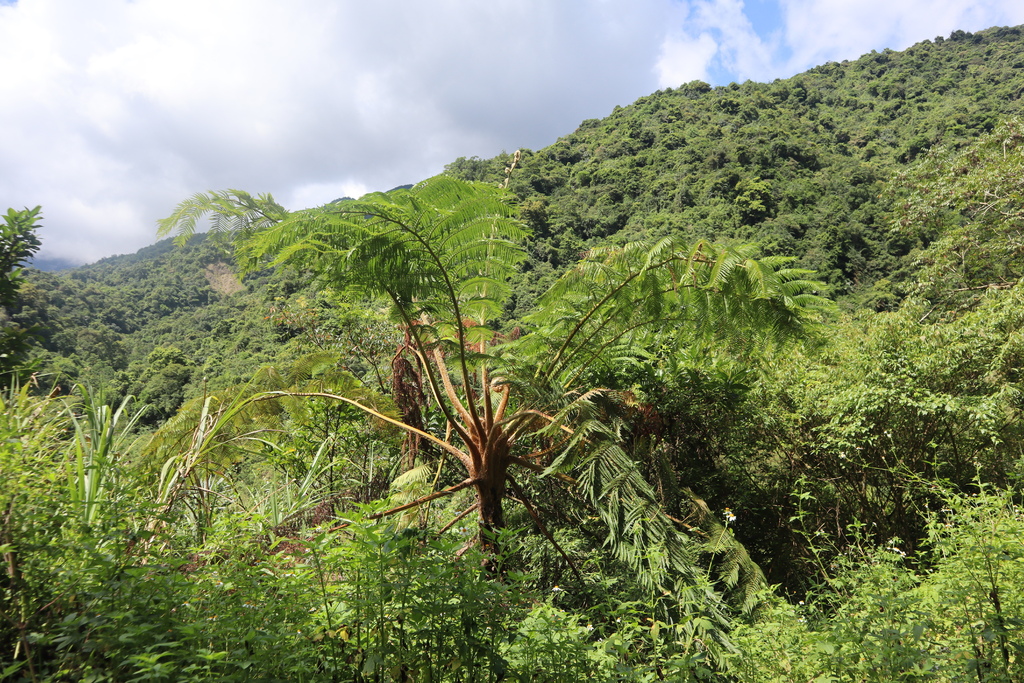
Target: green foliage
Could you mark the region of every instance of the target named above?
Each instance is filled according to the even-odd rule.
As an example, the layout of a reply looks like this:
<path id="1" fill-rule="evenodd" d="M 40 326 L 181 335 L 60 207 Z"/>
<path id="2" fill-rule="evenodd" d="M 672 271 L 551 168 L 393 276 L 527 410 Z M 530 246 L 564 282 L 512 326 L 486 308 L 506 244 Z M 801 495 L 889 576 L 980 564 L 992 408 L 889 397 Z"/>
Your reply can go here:
<path id="1" fill-rule="evenodd" d="M 710 343 L 730 346 L 749 357 L 755 349 L 764 350 L 799 336 L 811 319 L 812 310 L 828 308 L 826 301 L 813 292 L 824 289 L 821 283 L 810 279 L 810 271 L 787 268 L 789 259 L 777 257 L 757 260 L 753 247 L 721 248 L 702 241 L 689 246 L 667 238 L 654 243 L 632 243 L 624 246 L 595 249 L 569 271 L 541 298 L 537 312 L 526 321 L 539 327 L 530 342 L 551 345 L 550 361 L 541 362 L 546 376 L 561 375 L 571 377 L 596 362 L 611 360 L 603 351 L 635 335 L 667 327 L 679 333 L 661 335 L 661 343 L 676 345 L 676 352 Z"/>
<path id="2" fill-rule="evenodd" d="M 611 634 L 579 624 L 579 618 L 523 592 L 523 577 L 510 574 L 506 583 L 494 581 L 473 552 L 453 561 L 452 555 L 462 538 L 439 539 L 415 530 L 400 531 L 355 512 L 332 530 L 295 540 L 263 536 L 251 515 L 220 515 L 212 519 L 205 545 L 191 549 L 176 532 L 154 532 L 146 520 L 181 520 L 182 510 L 131 505 L 129 486 L 111 490 L 102 514 L 105 524 L 81 524 L 81 496 L 61 485 L 62 454 L 75 454 L 82 432 L 62 433 L 64 406 L 58 401 L 33 399 L 24 391 L 4 406 L 3 544 L 4 563 L 1 644 L 6 662 L 4 674 L 14 680 L 74 680 L 231 681 L 320 679 L 363 681 L 433 680 L 438 681 L 555 680 L 593 675 L 605 680 L 647 680 L 664 666 L 680 667 L 674 656 L 685 642 L 663 642 L 669 625 L 641 619 L 651 608 L 642 604 L 602 608 Z M 118 425 L 113 413 L 87 393 L 83 421 L 93 416 L 102 440 Z M 537 637 L 538 625 L 576 623 L 576 627 Z M 121 476 L 136 477 L 143 473 L 127 466 Z M 699 641 L 689 638 L 687 648 L 699 654 Z"/>
<path id="3" fill-rule="evenodd" d="M 739 661 L 740 681 L 818 680 L 823 681 L 1012 681 L 1020 678 L 1024 654 L 1019 647 L 1024 626 L 1024 562 L 1024 548 L 1019 541 L 1024 521 L 1010 494 L 986 491 L 976 496 L 944 495 L 942 508 L 929 515 L 928 549 L 912 565 L 897 538 L 877 549 L 865 549 L 837 559 L 838 573 L 816 600 L 794 607 L 778 605 L 761 622 L 740 628 L 734 636 L 746 654 Z"/>
<path id="4" fill-rule="evenodd" d="M 126 438 L 138 422 L 146 409 L 141 409 L 132 414 L 127 412 L 133 397 L 127 397 L 115 408 L 107 405 L 102 394 L 91 391 L 86 387 L 80 385 L 77 390 L 81 397 L 81 404 L 72 408 L 72 421 L 75 432 L 75 456 L 68 466 L 68 487 L 70 508 L 77 511 L 80 522 L 85 525 L 93 524 L 101 518 L 104 506 L 117 495 L 118 473 L 119 466 L 118 457 L 124 454 Z"/>
<path id="5" fill-rule="evenodd" d="M 1021 475 L 1019 449 L 1021 439 L 1019 354 L 1021 292 L 1016 288 L 986 294 L 975 309 L 951 320 L 928 315 L 929 309 L 911 304 L 894 313 L 857 315 L 832 326 L 828 341 L 772 359 L 756 385 L 730 398 L 709 396 L 712 414 L 723 432 L 701 436 L 701 420 L 684 412 L 690 435 L 665 444 L 678 472 L 691 474 L 693 486 L 704 494 L 713 510 L 728 506 L 741 512 L 736 534 L 755 558 L 770 558 L 769 579 L 800 595 L 806 589 L 809 576 L 827 574 L 828 559 L 820 563 L 806 547 L 804 534 L 825 535 L 835 543 L 835 554 L 854 541 L 848 531 L 856 522 L 877 543 L 900 537 L 907 552 L 916 552 L 924 535 L 928 508 L 936 503 L 936 491 L 920 482 L 947 482 L 959 491 L 972 491 L 978 480 L 1002 487 L 1015 485 Z M 794 493 L 808 496 L 797 506 Z"/>
<path id="6" fill-rule="evenodd" d="M 536 153 L 455 161 L 445 179 L 289 214 L 269 196 L 233 191 L 192 196 L 160 226 L 190 243 L 174 251 L 168 243 L 63 274 L 27 273 L 6 309 L 9 323 L 41 330 L 37 361 L 69 393 L 76 380 L 97 386 L 66 402 L 10 392 L 0 407 L 0 677 L 13 680 L 758 681 L 1020 680 L 1023 605 L 1020 540 L 1022 295 L 1019 284 L 1019 121 L 996 122 L 1019 111 L 1020 29 L 993 29 L 820 67 L 785 81 L 714 88 L 698 81 L 642 99 Z M 888 311 L 832 317 L 807 269 L 816 268 L 853 305 Z M 234 247 L 249 271 L 242 281 L 228 264 Z M 154 406 L 140 418 L 130 394 Z M 192 236 L 210 218 L 212 238 Z M 138 428 L 156 431 L 130 446 Z"/>
<path id="7" fill-rule="evenodd" d="M 252 195 L 246 192 L 237 190 L 228 190 L 220 192 L 199 193 L 179 205 L 173 214 L 158 223 L 158 235 L 164 237 L 173 231 L 177 231 L 176 244 L 183 247 L 196 233 L 198 224 L 205 218 L 209 218 L 209 233 L 215 237 L 222 236 L 235 237 L 247 234 L 278 222 L 287 215 L 287 211 L 273 200 L 270 194 Z"/>
<path id="8" fill-rule="evenodd" d="M 66 394 L 78 383 L 105 388 L 113 400 L 134 394 L 152 407 L 142 421 L 151 427 L 171 416 L 181 404 L 200 395 L 246 382 L 261 365 L 288 361 L 305 352 L 284 343 L 299 333 L 277 323 L 272 312 L 300 296 L 315 297 L 307 277 L 287 272 L 252 274 L 243 284 L 228 263 L 230 255 L 201 235 L 179 250 L 168 240 L 129 256 L 111 257 L 93 265 L 59 273 L 28 272 L 19 308 L 10 309 L 13 321 L 39 330 L 40 347 L 34 351 L 41 381 L 48 387 L 56 383 Z"/>
<path id="9" fill-rule="evenodd" d="M 513 465 L 544 472 L 543 466 L 515 454 L 519 442 L 542 437 L 552 443 L 538 454 L 554 456 L 547 472 L 572 472 L 611 530 L 611 540 L 623 560 L 641 569 L 646 580 L 658 586 L 672 572 L 693 583 L 693 555 L 675 522 L 665 516 L 629 454 L 621 448 L 620 422 L 608 419 L 605 391 L 586 370 L 630 356 L 639 362 L 652 329 L 674 321 L 684 333 L 664 336 L 664 341 L 685 349 L 710 339 L 758 349 L 795 336 L 803 327 L 810 307 L 823 305 L 809 290 L 821 285 L 806 279 L 807 271 L 785 268 L 785 258 L 753 259 L 751 249 L 720 249 L 701 242 L 689 248 L 671 240 L 594 250 L 554 285 L 531 320 L 537 331 L 484 354 L 494 334 L 487 324 L 500 314 L 506 283 L 524 255 L 516 242 L 526 236 L 497 188 L 438 177 L 406 190 L 343 201 L 293 215 L 241 237 L 238 251 L 251 267 L 260 267 L 268 256 L 274 265 L 297 261 L 317 269 L 334 284 L 388 296 L 436 406 L 447 418 L 447 433 L 462 439 L 461 449 L 424 431 L 422 423 L 393 423 L 455 456 L 469 477 L 451 490 L 473 485 L 477 491 L 483 542 L 490 531 L 503 527 L 505 486 L 519 487 L 506 471 Z M 733 584 L 741 573 L 755 583 L 759 573 L 744 552 L 740 565 L 727 561 L 725 574 Z M 334 397 L 381 419 L 386 417 L 350 396 Z M 710 592 L 705 598 L 712 615 L 720 610 Z M 490 371 L 505 375 L 499 384 L 488 381 Z M 171 217 L 176 221 L 189 214 L 187 207 Z"/>
<path id="10" fill-rule="evenodd" d="M 31 660 L 34 656 L 31 634 L 45 622 L 44 606 L 52 596 L 52 588 L 47 580 L 56 572 L 61 549 L 60 538 L 60 520 L 55 516 L 60 480 L 54 473 L 60 465 L 57 455 L 61 433 L 66 424 L 66 415 L 57 401 L 50 399 L 34 399 L 24 387 L 21 391 L 9 390 L 0 403 L 0 531 L 0 552 L 5 568 L 0 577 L 0 641 L 3 653 L 1 661 Z"/>
<path id="11" fill-rule="evenodd" d="M 41 206 L 33 209 L 26 209 L 19 211 L 10 208 L 3 217 L 3 224 L 0 228 L 0 299 L 0 305 L 8 306 L 16 302 L 17 292 L 22 282 L 22 269 L 26 263 L 38 250 L 41 245 L 36 233 L 40 226 L 39 222 Z"/>
<path id="12" fill-rule="evenodd" d="M 408 320 L 428 315 L 445 321 L 469 317 L 481 322 L 494 317 L 507 280 L 514 272 L 523 252 L 516 244 L 526 233 L 510 217 L 512 212 L 499 189 L 483 185 L 470 186 L 440 176 L 410 189 L 369 195 L 359 200 L 343 200 L 319 209 L 297 212 L 242 241 L 238 256 L 252 268 L 260 266 L 268 254 L 275 265 L 296 259 L 325 274 L 331 280 L 375 294 L 386 294 Z"/>

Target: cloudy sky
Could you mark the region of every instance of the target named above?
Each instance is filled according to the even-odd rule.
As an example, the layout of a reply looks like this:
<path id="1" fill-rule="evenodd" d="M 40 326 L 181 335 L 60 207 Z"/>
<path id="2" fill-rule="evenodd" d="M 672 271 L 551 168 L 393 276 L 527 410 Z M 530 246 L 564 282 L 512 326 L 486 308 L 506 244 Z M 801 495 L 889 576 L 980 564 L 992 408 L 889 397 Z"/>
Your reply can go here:
<path id="1" fill-rule="evenodd" d="M 522 147 L 537 149 L 572 131 L 583 119 L 598 118 L 655 90 L 698 79 L 717 85 L 790 76 L 825 61 L 851 59 L 874 49 L 898 49 L 960 29 L 974 31 L 991 26 L 1024 24 L 1024 1 L 1007 0 L 0 0 L 0 209 L 44 206 L 43 256 L 86 263 L 114 253 L 129 253 L 155 241 L 155 222 L 186 197 L 200 191 L 232 188 L 271 193 L 288 208 L 295 209 L 428 178 L 458 156 L 488 156 Z"/>

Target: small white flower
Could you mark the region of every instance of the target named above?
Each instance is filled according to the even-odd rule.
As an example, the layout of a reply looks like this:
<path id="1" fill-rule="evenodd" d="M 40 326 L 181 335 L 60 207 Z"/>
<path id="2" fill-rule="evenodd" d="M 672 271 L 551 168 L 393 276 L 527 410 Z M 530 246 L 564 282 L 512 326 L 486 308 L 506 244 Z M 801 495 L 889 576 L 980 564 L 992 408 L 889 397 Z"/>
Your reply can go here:
<path id="1" fill-rule="evenodd" d="M 556 585 L 551 589 L 552 591 L 553 592 L 564 592 L 564 589 L 557 585 Z"/>

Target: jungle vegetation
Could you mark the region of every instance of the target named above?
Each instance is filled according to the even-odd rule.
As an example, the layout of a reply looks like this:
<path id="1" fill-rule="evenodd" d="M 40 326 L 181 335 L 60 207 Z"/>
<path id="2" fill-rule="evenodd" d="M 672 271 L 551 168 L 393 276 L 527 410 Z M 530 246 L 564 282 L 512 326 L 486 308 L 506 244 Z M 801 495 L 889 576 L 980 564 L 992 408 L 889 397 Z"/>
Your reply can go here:
<path id="1" fill-rule="evenodd" d="M 36 248 L 40 210 L 8 211 L 3 246 L 4 335 L 22 341 L 8 353 L 0 428 L 0 679 L 16 681 L 332 680 L 337 681 L 1018 681 L 1024 673 L 1024 515 L 1021 503 L 1024 306 L 1022 235 L 1024 44 L 1020 28 L 998 28 L 869 55 L 768 84 L 689 84 L 642 98 L 536 152 L 454 161 L 443 175 L 395 190 L 289 212 L 269 195 L 222 189 L 185 198 L 159 226 L 170 238 L 142 251 L 58 274 L 19 270 Z"/>

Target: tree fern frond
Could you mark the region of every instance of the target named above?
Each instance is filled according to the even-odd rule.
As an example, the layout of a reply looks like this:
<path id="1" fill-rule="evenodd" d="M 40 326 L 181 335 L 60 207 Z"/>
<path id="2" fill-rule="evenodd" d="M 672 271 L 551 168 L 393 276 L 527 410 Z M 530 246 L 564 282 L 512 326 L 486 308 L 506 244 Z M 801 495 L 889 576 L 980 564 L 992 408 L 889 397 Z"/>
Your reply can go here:
<path id="1" fill-rule="evenodd" d="M 408 470 L 397 477 L 391 482 L 391 490 L 396 493 L 403 492 L 414 487 L 424 484 L 429 481 L 433 473 L 433 465 L 425 463 Z M 416 494 L 408 500 L 415 499 L 420 493 L 417 488 Z M 409 502 L 401 499 L 400 503 Z"/>
<path id="2" fill-rule="evenodd" d="M 238 189 L 204 193 L 197 193 L 177 206 L 170 216 L 158 221 L 158 236 L 163 237 L 175 231 L 177 244 L 182 245 L 195 234 L 198 222 L 207 216 L 212 217 L 214 232 L 240 235 L 269 226 L 283 219 L 288 212 L 268 194 L 262 194 L 256 197 Z"/>

